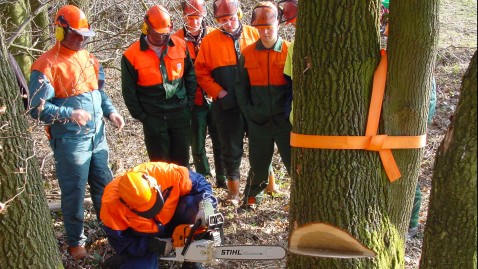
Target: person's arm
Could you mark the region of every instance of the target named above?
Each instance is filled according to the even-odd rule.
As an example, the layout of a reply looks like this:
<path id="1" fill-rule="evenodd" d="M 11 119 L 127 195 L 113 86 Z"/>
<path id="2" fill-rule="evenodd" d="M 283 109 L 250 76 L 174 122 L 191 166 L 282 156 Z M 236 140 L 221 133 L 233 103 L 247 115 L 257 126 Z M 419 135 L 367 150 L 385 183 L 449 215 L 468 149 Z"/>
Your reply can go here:
<path id="1" fill-rule="evenodd" d="M 40 120 L 45 123 L 50 124 L 56 121 L 66 122 L 66 121 L 71 119 L 73 114 L 73 108 L 69 107 L 62 106 L 58 106 L 52 103 L 52 100 L 55 96 L 55 91 L 51 83 L 47 77 L 42 73 L 38 71 L 33 70 L 30 77 L 29 89 L 30 107 L 30 114 L 32 118 Z"/>
<path id="2" fill-rule="evenodd" d="M 251 89 L 249 76 L 247 70 L 244 65 L 245 65 L 245 59 L 242 55 L 239 60 L 235 84 L 235 90 L 236 96 L 240 109 L 247 120 L 249 117 L 249 113 L 248 108 L 251 101 L 250 90 Z"/>
<path id="3" fill-rule="evenodd" d="M 197 82 L 201 88 L 205 90 L 208 95 L 215 99 L 224 97 L 227 93 L 214 79 L 212 76 L 212 68 L 208 64 L 208 54 L 211 49 L 214 49 L 207 45 L 210 44 L 203 42 L 199 51 L 194 65 L 196 74 Z"/>
<path id="4" fill-rule="evenodd" d="M 194 100 L 197 87 L 197 83 L 194 65 L 191 59 L 188 51 L 186 50 L 185 66 L 185 70 L 184 75 L 183 77 L 187 93 L 188 99 L 188 108 L 192 108 L 194 104 Z"/>
<path id="5" fill-rule="evenodd" d="M 123 118 L 117 111 L 112 103 L 110 98 L 109 98 L 104 90 L 105 75 L 103 67 L 99 64 L 98 85 L 98 89 L 101 95 L 101 99 L 102 99 L 101 105 L 103 113 L 103 116 L 107 118 L 120 130 L 124 127 L 125 123 Z"/>
<path id="6" fill-rule="evenodd" d="M 122 88 L 122 92 L 125 103 L 132 117 L 142 122 L 147 116 L 140 103 L 137 94 L 137 89 L 138 73 L 133 66 L 123 54 L 121 61 L 121 70 Z"/>

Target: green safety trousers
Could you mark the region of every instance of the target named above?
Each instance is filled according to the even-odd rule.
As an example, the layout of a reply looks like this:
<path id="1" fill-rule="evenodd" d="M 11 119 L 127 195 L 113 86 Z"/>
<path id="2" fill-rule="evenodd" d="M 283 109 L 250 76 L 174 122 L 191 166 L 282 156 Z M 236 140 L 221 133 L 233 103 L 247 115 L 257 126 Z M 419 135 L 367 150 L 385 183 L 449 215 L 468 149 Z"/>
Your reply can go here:
<path id="1" fill-rule="evenodd" d="M 191 110 L 185 107 L 172 112 L 167 112 L 160 115 L 154 115 L 148 114 L 143 123 L 144 138 L 146 147 L 150 161 L 159 161 L 173 163 L 187 167 L 189 166 L 189 153 L 191 126 Z"/>
<path id="2" fill-rule="evenodd" d="M 225 182 L 226 179 L 224 166 L 222 156 L 221 146 L 215 122 L 213 121 L 212 116 L 211 104 L 204 103 L 206 104 L 201 106 L 195 105 L 192 111 L 191 131 L 192 135 L 191 144 L 191 149 L 195 171 L 205 176 L 211 176 L 210 165 L 206 153 L 206 135 L 208 131 L 209 133 L 212 143 L 215 171 L 217 181 Z"/>
<path id="3" fill-rule="evenodd" d="M 244 200 L 247 202 L 248 197 L 255 197 L 257 202 L 261 200 L 263 191 L 267 186 L 270 166 L 274 152 L 274 144 L 276 144 L 283 163 L 289 175 L 290 175 L 291 165 L 291 157 L 290 134 L 292 126 L 284 116 L 283 119 L 277 120 L 264 125 L 259 125 L 251 121 L 247 121 L 249 145 L 249 154 L 250 168 L 246 185 L 244 192 Z"/>

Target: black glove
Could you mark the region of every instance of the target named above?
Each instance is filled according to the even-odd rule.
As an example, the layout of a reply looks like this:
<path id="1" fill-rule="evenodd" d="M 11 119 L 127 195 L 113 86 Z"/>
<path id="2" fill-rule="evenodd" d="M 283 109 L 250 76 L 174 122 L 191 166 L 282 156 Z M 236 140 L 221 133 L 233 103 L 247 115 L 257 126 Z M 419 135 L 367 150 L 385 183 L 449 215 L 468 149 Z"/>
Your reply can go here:
<path id="1" fill-rule="evenodd" d="M 148 243 L 147 249 L 152 252 L 156 252 L 161 256 L 165 256 L 169 255 L 172 251 L 173 247 L 171 239 L 166 239 L 155 237 L 150 238 L 150 239 Z"/>

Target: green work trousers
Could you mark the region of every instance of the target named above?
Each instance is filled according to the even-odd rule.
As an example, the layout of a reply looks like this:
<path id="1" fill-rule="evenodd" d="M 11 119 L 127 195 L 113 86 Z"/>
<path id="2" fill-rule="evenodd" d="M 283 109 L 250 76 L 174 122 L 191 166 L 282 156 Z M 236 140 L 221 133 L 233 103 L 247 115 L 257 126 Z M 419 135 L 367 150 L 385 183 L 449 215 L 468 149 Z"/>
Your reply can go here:
<path id="1" fill-rule="evenodd" d="M 290 140 L 291 124 L 285 117 L 275 122 L 264 125 L 259 125 L 251 121 L 247 121 L 249 144 L 249 155 L 250 167 L 247 183 L 244 192 L 246 202 L 248 197 L 256 197 L 258 201 L 263 191 L 267 186 L 270 166 L 274 152 L 274 144 L 276 144 L 283 163 L 290 175 L 291 163 L 291 151 Z"/>
<path id="2" fill-rule="evenodd" d="M 206 134 L 209 132 L 212 144 L 216 177 L 216 179 L 225 180 L 225 171 L 222 158 L 221 146 L 216 126 L 212 118 L 211 104 L 206 104 L 202 106 L 194 105 L 192 112 L 191 130 L 192 136 L 191 145 L 191 149 L 195 171 L 205 176 L 211 175 L 211 173 L 208 159 L 206 155 Z"/>
<path id="3" fill-rule="evenodd" d="M 185 107 L 174 112 L 170 112 L 159 115 L 148 115 L 143 122 L 143 128 L 146 147 L 150 161 L 158 161 L 174 163 L 183 166 L 188 167 L 189 163 L 189 152 L 191 127 L 191 113 L 190 109 Z"/>

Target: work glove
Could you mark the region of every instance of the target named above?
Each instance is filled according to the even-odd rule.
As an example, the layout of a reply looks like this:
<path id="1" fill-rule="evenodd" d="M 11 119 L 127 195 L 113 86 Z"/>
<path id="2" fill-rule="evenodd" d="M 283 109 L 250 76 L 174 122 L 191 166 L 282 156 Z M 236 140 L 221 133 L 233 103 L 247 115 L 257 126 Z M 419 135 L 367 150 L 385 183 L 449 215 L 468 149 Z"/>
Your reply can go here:
<path id="1" fill-rule="evenodd" d="M 195 223 L 199 220 L 201 221 L 201 226 L 207 226 L 208 224 L 209 216 L 214 214 L 215 212 L 214 207 L 211 201 L 209 200 L 204 200 L 199 203 L 199 210 L 196 216 Z"/>
<path id="2" fill-rule="evenodd" d="M 171 239 L 167 239 L 155 237 L 151 237 L 148 243 L 147 249 L 152 252 L 156 252 L 161 256 L 165 256 L 169 255 L 172 251 L 173 247 Z"/>

